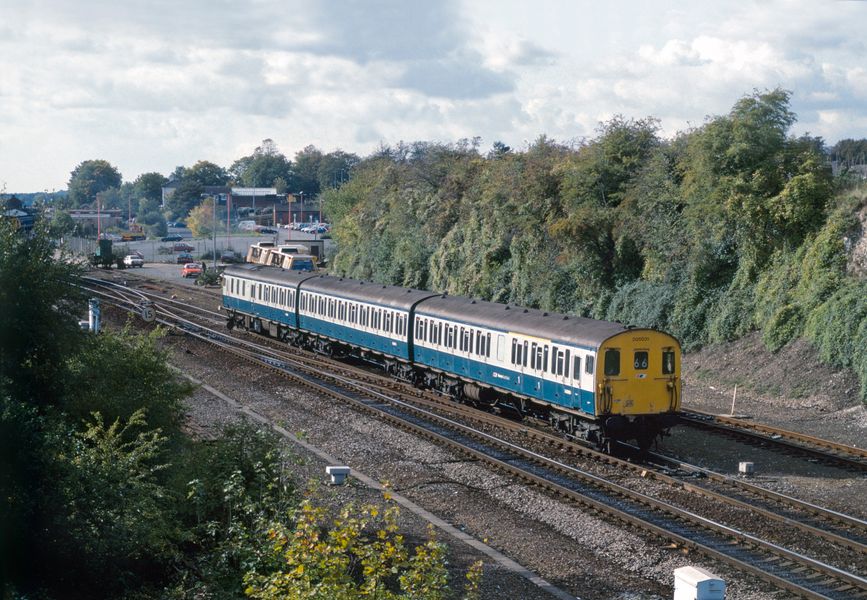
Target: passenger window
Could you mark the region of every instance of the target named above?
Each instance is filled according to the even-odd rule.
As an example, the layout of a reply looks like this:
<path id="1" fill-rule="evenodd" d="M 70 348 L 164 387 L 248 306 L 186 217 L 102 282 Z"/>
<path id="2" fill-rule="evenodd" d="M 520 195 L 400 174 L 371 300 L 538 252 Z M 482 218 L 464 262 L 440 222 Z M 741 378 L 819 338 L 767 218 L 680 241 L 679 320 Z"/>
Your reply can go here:
<path id="1" fill-rule="evenodd" d="M 574 379 L 579 380 L 581 373 L 580 369 L 581 363 L 581 359 L 578 355 L 574 356 L 573 371 L 572 369 Z"/>
<path id="2" fill-rule="evenodd" d="M 667 375 L 671 375 L 675 373 L 675 354 L 673 350 L 664 350 L 662 354 L 662 373 Z"/>
<path id="3" fill-rule="evenodd" d="M 614 376 L 620 374 L 620 351 L 615 349 L 608 349 L 605 354 L 604 373 L 607 376 Z"/>
<path id="4" fill-rule="evenodd" d="M 490 357 L 490 353 L 491 335 L 492 334 L 488 333 L 486 335 L 485 349 L 485 353 L 486 357 Z"/>
<path id="5" fill-rule="evenodd" d="M 517 340 L 513 338 L 512 343 L 511 360 L 512 364 L 516 364 L 518 359 L 517 350 Z M 501 338 L 502 340 L 502 335 Z"/>
<path id="6" fill-rule="evenodd" d="M 588 356 L 585 363 L 585 372 L 588 374 L 593 374 L 594 370 L 595 362 L 595 356 Z"/>
<path id="7" fill-rule="evenodd" d="M 528 342 L 524 340 L 523 345 L 523 361 L 522 363 L 524 367 L 526 367 L 528 362 L 529 346 Z"/>
<path id="8" fill-rule="evenodd" d="M 634 354 L 634 370 L 646 370 L 648 367 L 648 351 L 636 351 Z"/>
<path id="9" fill-rule="evenodd" d="M 570 374 L 570 366 L 571 352 L 568 348 L 565 353 L 564 368 L 564 376 L 568 378 Z"/>

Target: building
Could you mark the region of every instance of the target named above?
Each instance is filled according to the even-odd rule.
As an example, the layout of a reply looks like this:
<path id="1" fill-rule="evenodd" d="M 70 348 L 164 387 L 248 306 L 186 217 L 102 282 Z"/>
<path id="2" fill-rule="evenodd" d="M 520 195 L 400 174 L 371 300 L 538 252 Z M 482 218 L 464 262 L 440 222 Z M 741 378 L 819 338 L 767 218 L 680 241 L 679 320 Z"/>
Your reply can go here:
<path id="1" fill-rule="evenodd" d="M 123 221 L 121 209 L 100 209 L 98 212 L 96 208 L 82 208 L 80 209 L 72 209 L 67 211 L 78 227 L 78 231 L 84 231 L 90 228 L 95 229 L 99 228 L 104 229 L 111 227 L 119 227 Z"/>

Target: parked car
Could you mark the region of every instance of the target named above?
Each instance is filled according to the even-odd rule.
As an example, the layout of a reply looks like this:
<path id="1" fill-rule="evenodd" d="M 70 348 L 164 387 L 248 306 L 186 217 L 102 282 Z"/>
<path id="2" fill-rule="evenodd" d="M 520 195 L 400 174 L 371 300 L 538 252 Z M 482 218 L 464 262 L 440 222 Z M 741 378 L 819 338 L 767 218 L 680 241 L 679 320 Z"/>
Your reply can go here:
<path id="1" fill-rule="evenodd" d="M 263 227 L 263 228 L 258 229 L 259 233 L 267 235 L 273 235 L 278 233 L 275 229 Z"/>
<path id="2" fill-rule="evenodd" d="M 124 257 L 123 262 L 125 266 L 130 267 L 137 267 L 142 268 L 144 263 L 143 259 L 140 255 L 134 254 L 129 254 Z"/>
<path id="3" fill-rule="evenodd" d="M 174 242 L 183 240 L 183 236 L 176 234 L 170 234 L 172 235 L 167 235 L 161 238 L 162 243 L 163 242 Z"/>
<path id="4" fill-rule="evenodd" d="M 234 252 L 230 251 L 225 251 L 221 253 L 220 258 L 221 262 L 228 263 L 232 263 L 237 262 L 238 258 Z"/>
<path id="5" fill-rule="evenodd" d="M 185 278 L 193 277 L 197 277 L 202 274 L 202 269 L 201 264 L 195 263 L 188 263 L 184 265 L 181 271 L 181 276 Z"/>
<path id="6" fill-rule="evenodd" d="M 185 243 L 177 243 L 173 245 L 173 250 L 177 252 L 191 252 L 195 249 L 192 245 Z"/>
<path id="7" fill-rule="evenodd" d="M 176 258 L 177 264 L 184 264 L 188 262 L 193 260 L 194 258 L 192 254 L 188 252 L 183 252 L 178 254 Z"/>

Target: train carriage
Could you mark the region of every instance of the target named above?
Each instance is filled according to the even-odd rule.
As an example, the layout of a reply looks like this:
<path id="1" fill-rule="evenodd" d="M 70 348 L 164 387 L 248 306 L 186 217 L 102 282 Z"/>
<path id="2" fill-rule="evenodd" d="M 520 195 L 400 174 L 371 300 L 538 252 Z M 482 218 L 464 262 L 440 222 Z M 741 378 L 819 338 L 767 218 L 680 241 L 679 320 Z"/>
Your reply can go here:
<path id="1" fill-rule="evenodd" d="M 612 439 L 635 439 L 645 447 L 662 431 L 675 423 L 680 400 L 679 345 L 671 335 L 652 330 L 628 328 L 616 323 L 563 315 L 458 297 L 436 297 L 424 301 L 416 310 L 414 334 L 414 363 L 438 373 L 435 385 L 444 391 L 461 388 L 464 395 L 481 402 L 511 403 L 517 412 L 548 417 L 559 429 L 602 443 Z"/>
<path id="2" fill-rule="evenodd" d="M 411 320 L 411 315 L 417 304 L 433 293 L 329 276 L 320 276 L 305 280 L 300 292 L 299 320 L 300 328 L 332 342 L 358 348 L 364 354 L 370 352 L 384 358 L 383 363 L 390 371 L 405 377 L 409 376 L 408 364 L 411 359 L 408 327 Z"/>
<path id="3" fill-rule="evenodd" d="M 283 341 L 290 341 L 298 338 L 297 306 L 298 290 L 300 283 L 315 276 L 308 272 L 298 272 L 275 269 L 256 264 L 246 264 L 227 267 L 223 273 L 222 296 L 222 306 L 227 312 L 229 328 L 237 326 L 259 333 L 265 333 Z"/>
<path id="4" fill-rule="evenodd" d="M 577 317 L 349 279 L 291 271 L 260 265 L 240 265 L 225 269 L 222 298 L 230 327 L 238 326 L 334 356 L 354 355 L 379 364 L 395 376 L 462 398 L 550 420 L 555 427 L 604 447 L 614 440 L 636 440 L 643 448 L 676 422 L 680 404 L 680 349 L 676 338 L 657 330 L 628 328 L 620 324 Z"/>

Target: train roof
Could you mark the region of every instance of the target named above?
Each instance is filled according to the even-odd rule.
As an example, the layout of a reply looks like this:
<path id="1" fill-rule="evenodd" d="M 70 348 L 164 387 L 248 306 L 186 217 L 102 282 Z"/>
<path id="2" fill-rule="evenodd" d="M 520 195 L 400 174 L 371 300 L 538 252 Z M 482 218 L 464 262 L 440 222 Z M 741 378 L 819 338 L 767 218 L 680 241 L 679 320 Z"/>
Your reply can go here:
<path id="1" fill-rule="evenodd" d="M 586 347 L 596 348 L 607 339 L 629 329 L 622 324 L 556 313 L 456 296 L 439 296 L 425 301 L 417 308 L 416 315 L 447 319 L 503 331 L 514 332 Z"/>
<path id="2" fill-rule="evenodd" d="M 227 267 L 224 271 L 224 275 L 241 277 L 272 284 L 294 287 L 306 279 L 318 276 L 308 271 L 302 271 L 288 270 L 281 268 L 252 263 L 246 263 L 244 264 L 234 265 Z"/>
<path id="3" fill-rule="evenodd" d="M 225 274 L 249 278 L 274 284 L 295 286 L 303 282 L 302 290 L 326 293 L 350 299 L 407 310 L 417 303 L 416 315 L 440 318 L 492 329 L 517 333 L 596 349 L 608 338 L 631 329 L 619 323 L 604 321 L 473 299 L 466 297 L 441 295 L 428 291 L 378 284 L 372 282 L 284 269 L 260 264 L 243 264 L 226 268 Z"/>
<path id="4" fill-rule="evenodd" d="M 413 305 L 425 298 L 435 295 L 433 292 L 401 287 L 378 284 L 372 282 L 325 275 L 321 275 L 305 281 L 301 290 L 326 293 L 354 300 L 387 306 L 408 311 Z"/>

